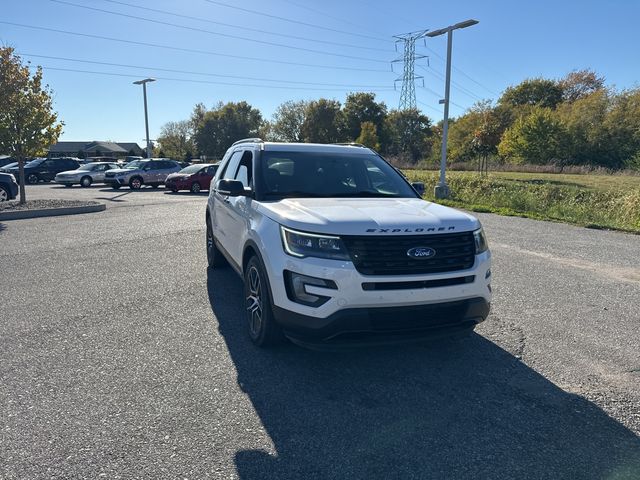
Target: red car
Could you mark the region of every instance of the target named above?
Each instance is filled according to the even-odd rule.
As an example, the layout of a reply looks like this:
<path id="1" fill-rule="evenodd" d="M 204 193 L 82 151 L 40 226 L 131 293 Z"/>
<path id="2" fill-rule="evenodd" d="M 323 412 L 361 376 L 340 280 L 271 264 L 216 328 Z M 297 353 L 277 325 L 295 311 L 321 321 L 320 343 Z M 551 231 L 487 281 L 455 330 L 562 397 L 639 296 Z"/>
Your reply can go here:
<path id="1" fill-rule="evenodd" d="M 195 164 L 184 168 L 178 172 L 170 174 L 166 179 L 165 184 L 166 189 L 176 192 L 180 190 L 189 190 L 193 193 L 197 193 L 203 190 L 209 190 L 211 182 L 218 168 L 218 164 Z"/>

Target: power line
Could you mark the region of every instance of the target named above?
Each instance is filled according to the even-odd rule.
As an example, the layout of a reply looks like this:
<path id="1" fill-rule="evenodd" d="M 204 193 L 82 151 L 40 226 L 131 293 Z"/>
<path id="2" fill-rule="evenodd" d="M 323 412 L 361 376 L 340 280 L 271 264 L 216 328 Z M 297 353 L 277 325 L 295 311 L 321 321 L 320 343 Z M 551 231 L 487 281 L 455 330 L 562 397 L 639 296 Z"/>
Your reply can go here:
<path id="1" fill-rule="evenodd" d="M 475 94 L 473 91 L 469 90 L 458 83 L 452 80 L 451 79 L 451 83 L 454 88 L 462 93 L 463 93 L 472 98 L 479 100 L 483 100 L 483 98 Z M 440 80 L 445 81 L 444 76 L 432 68 L 431 67 L 427 68 L 421 65 L 417 65 L 424 71 L 431 74 Z"/>
<path id="2" fill-rule="evenodd" d="M 473 78 L 461 69 L 452 65 L 452 68 L 470 80 L 490 93 L 494 95 L 499 96 L 499 94 L 484 85 Z M 445 62 L 447 60 L 430 47 L 426 46 L 425 48 L 431 52 L 435 56 L 441 60 L 441 61 Z"/>
<path id="3" fill-rule="evenodd" d="M 222 74 L 209 73 L 159 67 L 155 67 L 116 63 L 87 60 L 74 58 L 23 53 L 18 52 L 18 55 L 28 57 L 37 58 L 41 58 L 99 65 L 141 69 L 149 71 L 159 71 L 204 76 L 227 78 L 269 82 L 285 83 L 305 85 L 328 86 L 337 87 L 371 89 L 386 89 L 391 87 L 384 85 L 361 85 L 332 83 L 310 82 L 287 80 L 262 78 Z"/>
<path id="4" fill-rule="evenodd" d="M 214 56 L 263 62 L 315 68 L 380 73 L 388 73 L 391 71 L 351 67 L 317 64 L 312 64 L 288 61 L 257 57 L 244 56 L 197 49 L 193 49 L 133 40 L 127 40 L 99 35 L 68 31 L 46 27 L 30 25 L 4 21 L 0 20 L 0 24 L 9 25 L 24 28 L 51 32 L 80 37 L 97 39 L 149 47 Z"/>
<path id="5" fill-rule="evenodd" d="M 363 46 L 332 41 L 299 36 L 253 28 L 246 26 L 226 23 L 212 20 L 205 18 L 198 17 L 181 14 L 174 12 L 147 7 L 116 0 L 102 0 L 105 2 L 116 4 L 151 12 L 158 13 L 180 18 L 233 28 L 270 35 L 293 39 L 319 43 L 344 47 L 384 52 L 389 52 L 379 48 Z"/>
<path id="6" fill-rule="evenodd" d="M 426 103 L 419 100 L 417 100 L 417 103 L 422 105 L 438 113 L 438 114 L 442 114 L 442 112 L 438 109 Z"/>
<path id="7" fill-rule="evenodd" d="M 158 80 L 180 82 L 203 84 L 223 85 L 228 86 L 254 87 L 259 88 L 289 89 L 316 91 L 335 91 L 344 92 L 344 89 L 334 88 L 312 88 L 291 86 L 273 85 L 262 85 L 245 83 L 223 82 L 203 80 L 176 78 L 170 77 L 154 77 Z M 50 70 L 68 72 L 112 76 L 132 78 L 139 78 L 139 74 L 131 74 L 111 72 L 104 72 L 85 70 L 56 67 L 41 65 L 44 70 Z M 394 91 L 390 87 L 377 89 L 374 91 Z"/>
<path id="8" fill-rule="evenodd" d="M 287 22 L 310 27 L 347 35 L 355 36 L 379 41 L 390 42 L 390 40 L 352 32 L 341 30 L 319 25 L 308 23 L 293 19 L 245 8 L 214 0 L 205 0 L 206 2 L 217 5 L 249 13 L 263 16 L 276 19 Z"/>
<path id="9" fill-rule="evenodd" d="M 172 23 L 113 11 L 73 3 L 62 0 L 49 0 L 52 2 L 99 12 L 138 20 L 156 24 L 209 34 L 239 40 L 247 41 L 265 45 L 274 46 L 281 48 L 286 48 L 301 51 L 356 60 L 380 63 L 387 63 L 387 61 L 365 57 L 361 57 L 350 55 L 329 52 L 290 45 L 262 40 L 230 34 L 226 34 L 209 30 Z"/>

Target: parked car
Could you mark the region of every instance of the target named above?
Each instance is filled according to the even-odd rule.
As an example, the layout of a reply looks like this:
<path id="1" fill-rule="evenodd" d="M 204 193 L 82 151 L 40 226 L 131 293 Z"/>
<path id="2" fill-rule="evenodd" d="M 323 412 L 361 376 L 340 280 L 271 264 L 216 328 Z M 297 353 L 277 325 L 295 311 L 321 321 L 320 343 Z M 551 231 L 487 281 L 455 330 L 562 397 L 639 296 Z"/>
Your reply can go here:
<path id="1" fill-rule="evenodd" d="M 17 167 L 18 167 L 18 162 L 13 162 L 1 167 L 0 168 L 0 173 L 9 173 L 12 168 Z"/>
<path id="2" fill-rule="evenodd" d="M 182 169 L 179 172 L 171 174 L 167 177 L 165 184 L 166 189 L 176 192 L 180 190 L 189 190 L 193 193 L 197 193 L 203 190 L 209 190 L 210 184 L 218 168 L 218 164 L 194 164 Z"/>
<path id="3" fill-rule="evenodd" d="M 8 174 L 0 173 L 0 202 L 11 200 L 16 198 L 18 194 L 18 185 L 15 178 L 12 174 Z"/>
<path id="4" fill-rule="evenodd" d="M 64 158 L 41 158 L 35 159 L 26 164 L 24 170 L 26 183 L 31 184 L 35 184 L 41 181 L 52 181 L 58 173 L 68 170 L 76 170 L 80 165 L 78 161 L 71 158 Z M 14 174 L 18 178 L 19 171 L 18 166 L 10 168 L 8 173 Z"/>
<path id="5" fill-rule="evenodd" d="M 413 341 L 430 336 L 467 334 L 488 317 L 491 300 L 491 255 L 481 223 L 470 214 L 423 200 L 412 185 L 377 153 L 363 146 L 274 143 L 249 138 L 235 143 L 225 154 L 210 190 L 205 217 L 208 267 L 216 268 L 228 263 L 243 279 L 246 322 L 249 337 L 257 346 L 267 346 L 278 342 L 285 336 L 298 343 L 309 345 L 345 344 L 352 342 Z"/>
<path id="6" fill-rule="evenodd" d="M 169 159 L 159 158 L 142 160 L 136 160 L 127 164 L 122 168 L 106 171 L 104 182 L 115 189 L 128 185 L 132 189 L 136 190 L 147 184 L 155 189 L 160 185 L 164 184 L 166 179 L 169 174 L 177 172 L 181 170 L 180 165 L 175 161 Z"/>
<path id="7" fill-rule="evenodd" d="M 55 177 L 55 182 L 70 187 L 77 183 L 82 187 L 88 187 L 95 183 L 103 183 L 107 171 L 120 168 L 114 163 L 98 162 L 81 165 L 78 169 L 58 173 Z"/>
<path id="8" fill-rule="evenodd" d="M 11 157 L 2 157 L 4 158 L 0 158 L 0 168 L 7 166 L 9 164 L 16 162 L 15 158 Z"/>

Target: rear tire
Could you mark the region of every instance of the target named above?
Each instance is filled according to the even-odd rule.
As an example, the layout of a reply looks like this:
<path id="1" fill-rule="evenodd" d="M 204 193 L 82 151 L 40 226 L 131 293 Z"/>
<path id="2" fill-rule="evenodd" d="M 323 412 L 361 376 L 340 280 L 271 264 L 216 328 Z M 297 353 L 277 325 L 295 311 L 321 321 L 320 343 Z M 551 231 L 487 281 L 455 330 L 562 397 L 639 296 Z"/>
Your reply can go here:
<path id="1" fill-rule="evenodd" d="M 122 186 L 118 185 L 115 184 L 110 187 L 114 190 L 119 190 L 121 187 Z"/>
<path id="2" fill-rule="evenodd" d="M 194 182 L 191 187 L 190 189 L 191 193 L 198 194 L 201 190 L 201 188 L 200 183 L 196 182 Z"/>
<path id="3" fill-rule="evenodd" d="M 207 258 L 209 268 L 217 268 L 222 267 L 228 265 L 226 260 L 215 244 L 215 238 L 213 235 L 212 227 L 209 219 L 207 217 L 206 228 L 206 236 Z"/>
<path id="4" fill-rule="evenodd" d="M 87 176 L 85 176 L 81 178 L 80 182 L 80 186 L 84 188 L 87 188 L 91 186 L 92 182 L 92 181 L 91 177 Z"/>
<path id="5" fill-rule="evenodd" d="M 156 189 L 160 186 L 157 184 L 151 184 L 151 187 L 154 189 Z"/>
<path id="6" fill-rule="evenodd" d="M 74 185 L 70 184 L 65 184 L 64 187 L 69 188 L 70 188 Z"/>
<path id="7" fill-rule="evenodd" d="M 30 185 L 37 184 L 39 181 L 39 177 L 35 174 L 32 174 L 28 175 L 26 180 L 28 184 L 32 184 Z"/>
<path id="8" fill-rule="evenodd" d="M 244 275 L 244 289 L 245 305 L 249 331 L 249 335 L 253 343 L 260 347 L 265 347 L 274 346 L 282 343 L 284 337 L 281 329 L 274 319 L 271 305 L 268 280 L 261 263 L 257 257 L 253 256 L 247 264 Z"/>
<path id="9" fill-rule="evenodd" d="M 0 186 L 0 203 L 5 202 L 9 200 L 9 193 L 4 187 Z"/>

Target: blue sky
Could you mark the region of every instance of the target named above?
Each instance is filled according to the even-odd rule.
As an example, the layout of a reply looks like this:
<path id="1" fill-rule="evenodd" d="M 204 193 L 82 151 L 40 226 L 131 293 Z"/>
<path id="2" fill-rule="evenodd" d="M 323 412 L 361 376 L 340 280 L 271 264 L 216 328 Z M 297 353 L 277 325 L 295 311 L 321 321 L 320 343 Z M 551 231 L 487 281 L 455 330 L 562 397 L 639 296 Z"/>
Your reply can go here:
<path id="1" fill-rule="evenodd" d="M 323 96 L 343 101 L 349 91 L 372 91 L 390 107 L 397 108 L 401 89 L 392 90 L 402 66 L 389 67 L 396 57 L 392 35 L 420 29 L 437 29 L 471 17 L 480 21 L 479 25 L 454 33 L 452 115 L 458 115 L 479 99 L 496 98 L 504 88 L 525 78 L 540 76 L 557 78 L 574 69 L 592 68 L 605 77 L 608 84 L 621 88 L 639 86 L 638 62 L 640 1 L 466 1 L 430 2 L 423 0 L 325 0 L 319 3 L 306 0 L 180 0 L 4 0 L 0 21 L 120 39 L 125 42 L 79 36 L 0 23 L 0 43 L 14 47 L 27 60 L 45 67 L 45 80 L 54 90 L 55 106 L 65 124 L 62 140 L 107 140 L 144 142 L 144 123 L 141 87 L 131 85 L 133 80 L 150 76 L 159 79 L 148 87 L 151 138 L 155 138 L 164 122 L 187 118 L 198 101 L 210 107 L 219 102 L 247 100 L 269 118 L 279 104 L 290 99 L 311 99 Z M 436 122 L 443 116 L 438 101 L 443 91 L 445 40 L 444 36 L 417 43 L 417 51 L 430 57 L 417 61 L 416 73 L 424 75 L 426 88 L 416 87 L 418 106 Z M 163 48 L 126 42 L 138 42 L 173 47 Z M 74 72 L 69 70 L 103 72 L 111 75 Z M 147 9 L 167 11 L 173 15 Z"/>

